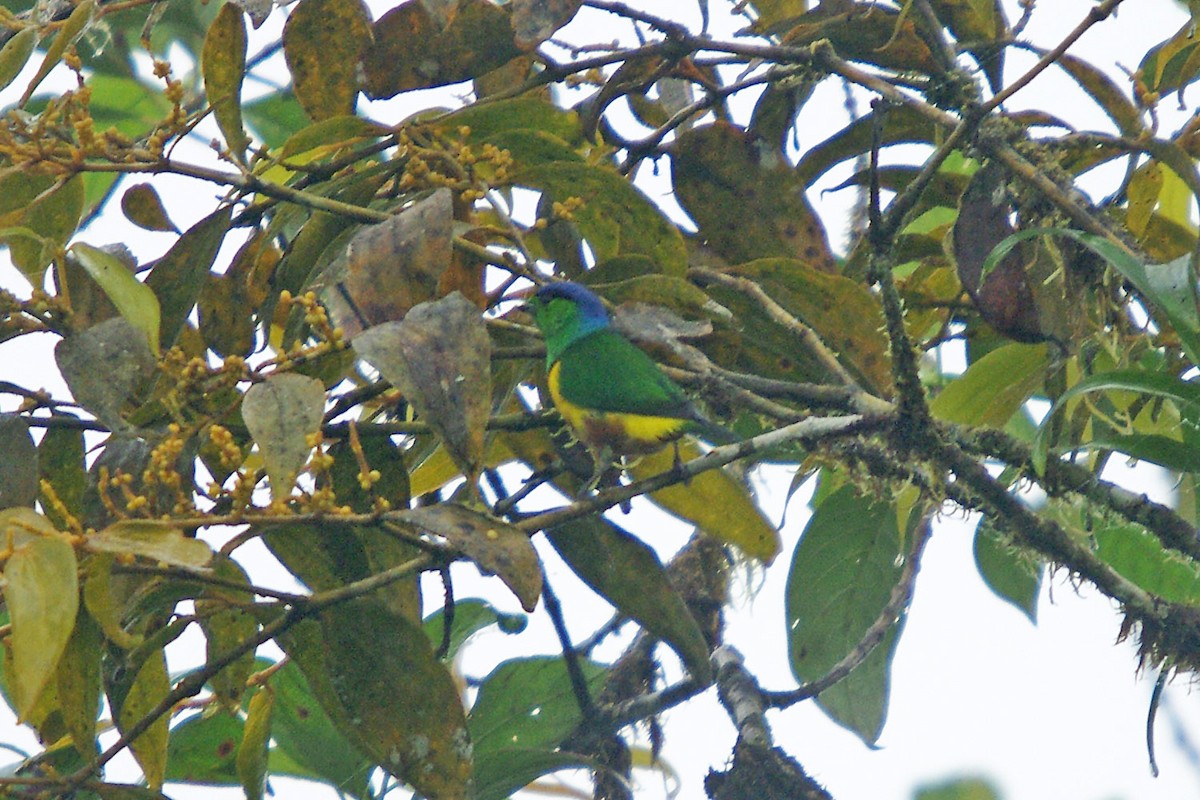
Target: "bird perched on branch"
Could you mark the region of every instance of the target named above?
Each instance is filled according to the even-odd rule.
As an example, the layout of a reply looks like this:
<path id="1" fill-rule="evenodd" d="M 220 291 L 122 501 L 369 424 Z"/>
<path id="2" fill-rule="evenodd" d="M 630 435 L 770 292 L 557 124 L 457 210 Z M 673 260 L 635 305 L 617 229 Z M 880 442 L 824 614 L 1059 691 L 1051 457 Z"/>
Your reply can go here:
<path id="1" fill-rule="evenodd" d="M 558 282 L 542 286 L 525 305 L 544 336 L 547 353 L 548 388 L 555 407 L 583 443 L 592 451 L 598 473 L 607 467 L 614 456 L 650 454 L 689 432 L 717 445 L 737 441 L 736 435 L 704 418 L 677 385 L 661 371 L 655 362 L 614 328 L 600 298 L 584 286 L 571 282 Z"/>

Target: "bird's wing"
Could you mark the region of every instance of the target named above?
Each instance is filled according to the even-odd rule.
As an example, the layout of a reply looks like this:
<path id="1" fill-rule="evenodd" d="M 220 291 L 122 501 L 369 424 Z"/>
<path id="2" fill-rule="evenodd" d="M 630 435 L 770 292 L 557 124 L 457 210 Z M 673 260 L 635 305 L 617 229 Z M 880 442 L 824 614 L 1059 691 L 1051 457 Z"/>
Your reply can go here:
<path id="1" fill-rule="evenodd" d="M 590 410 L 684 419 L 696 419 L 696 411 L 680 388 L 663 373 L 650 357 L 615 331 L 604 329 L 588 335 L 571 344 L 560 356 L 559 389 L 565 399 L 574 404 Z"/>

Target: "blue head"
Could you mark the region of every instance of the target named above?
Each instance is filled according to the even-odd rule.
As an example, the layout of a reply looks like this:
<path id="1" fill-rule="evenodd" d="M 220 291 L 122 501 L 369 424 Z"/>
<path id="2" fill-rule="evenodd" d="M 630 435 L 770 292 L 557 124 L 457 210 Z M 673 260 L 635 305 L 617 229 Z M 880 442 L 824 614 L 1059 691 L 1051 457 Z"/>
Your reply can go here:
<path id="1" fill-rule="evenodd" d="M 557 282 L 542 286 L 527 303 L 527 307 L 544 336 L 546 342 L 548 363 L 553 363 L 570 344 L 591 333 L 608 327 L 610 323 L 608 314 L 599 297 L 582 285 L 572 282 Z"/>

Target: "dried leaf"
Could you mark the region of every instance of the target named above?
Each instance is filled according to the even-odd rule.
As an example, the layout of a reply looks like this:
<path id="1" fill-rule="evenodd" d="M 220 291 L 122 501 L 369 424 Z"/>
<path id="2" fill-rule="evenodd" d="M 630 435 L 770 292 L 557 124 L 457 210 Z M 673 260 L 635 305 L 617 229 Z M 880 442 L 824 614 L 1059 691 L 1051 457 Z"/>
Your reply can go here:
<path id="1" fill-rule="evenodd" d="M 442 275 L 451 264 L 453 221 L 451 192 L 443 187 L 384 222 L 361 228 L 350 241 L 343 255 L 330 266 L 311 288 L 317 289 L 335 324 L 352 337 L 367 327 L 402 318 L 416 305 L 434 298 Z"/>
<path id="2" fill-rule="evenodd" d="M 121 209 L 125 216 L 136 225 L 147 230 L 179 233 L 178 229 L 170 219 L 154 186 L 148 183 L 140 183 L 129 187 L 123 194 L 121 200 Z"/>
<path id="3" fill-rule="evenodd" d="M 490 338 L 478 308 L 456 292 L 442 299 L 417 305 L 403 320 L 372 327 L 354 339 L 353 346 L 358 355 L 380 371 L 382 376 L 403 392 L 406 398 L 437 433 L 460 469 L 468 476 L 476 476 L 484 463 L 484 433 L 491 407 Z"/>
<path id="4" fill-rule="evenodd" d="M 319 380 L 296 374 L 273 374 L 264 382 L 252 386 L 245 394 L 242 405 L 243 418 L 262 455 L 271 485 L 272 497 L 281 500 L 290 495 L 297 475 L 306 462 L 312 449 L 310 438 L 319 431 L 324 410 L 324 387 Z"/>
<path id="5" fill-rule="evenodd" d="M 439 505 L 413 509 L 398 513 L 398 518 L 446 541 L 450 546 L 466 555 L 486 574 L 495 574 L 513 591 L 526 611 L 533 611 L 541 594 L 542 574 L 539 560 L 527 534 L 515 527 L 487 514 L 458 505 L 444 503 Z"/>
<path id="6" fill-rule="evenodd" d="M 515 32 L 515 43 L 520 49 L 528 51 L 552 36 L 556 31 L 570 22 L 582 5 L 582 0 L 512 0 L 512 26 Z"/>
<path id="7" fill-rule="evenodd" d="M 0 509 L 21 506 L 32 507 L 38 496 L 39 482 L 39 468 L 38 453 L 23 417 L 13 414 L 0 414 Z"/>
<path id="8" fill-rule="evenodd" d="M 1044 341 L 1046 337 L 1033 291 L 1028 284 L 1023 254 L 1028 248 L 1012 249 L 987 276 L 983 276 L 983 264 L 995 247 L 1015 231 L 1009 220 L 1011 206 L 1003 197 L 997 202 L 997 192 L 1003 184 L 1003 170 L 990 163 L 977 172 L 961 199 L 958 216 L 953 231 L 953 251 L 959 278 L 985 321 L 1003 335 L 1020 342 L 1033 343 Z"/>
<path id="9" fill-rule="evenodd" d="M 125 405 L 154 373 L 156 363 L 144 330 L 135 329 L 125 318 L 119 317 L 103 322 L 87 330 L 70 336 L 59 342 L 55 349 L 55 358 L 59 369 L 77 402 L 113 431 L 129 431 L 131 427 L 122 414 Z"/>
<path id="10" fill-rule="evenodd" d="M 514 42 L 509 10 L 486 0 L 460 0 L 448 25 L 443 28 L 424 3 L 411 0 L 388 11 L 373 25 L 374 41 L 363 58 L 367 94 L 374 99 L 385 99 L 409 90 L 457 83 L 480 76 L 521 55 L 521 50 Z"/>

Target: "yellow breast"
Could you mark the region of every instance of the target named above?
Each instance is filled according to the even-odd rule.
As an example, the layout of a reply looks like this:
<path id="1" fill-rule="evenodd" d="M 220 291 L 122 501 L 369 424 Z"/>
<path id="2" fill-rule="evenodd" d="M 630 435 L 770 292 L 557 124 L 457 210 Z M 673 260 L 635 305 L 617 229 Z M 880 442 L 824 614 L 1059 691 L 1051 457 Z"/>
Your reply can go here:
<path id="1" fill-rule="evenodd" d="M 560 364 L 554 363 L 548 372 L 548 388 L 556 408 L 581 441 L 592 448 L 608 448 L 613 454 L 634 455 L 653 452 L 683 434 L 691 421 L 677 418 L 591 410 L 567 400 L 562 394 L 560 382 Z"/>

